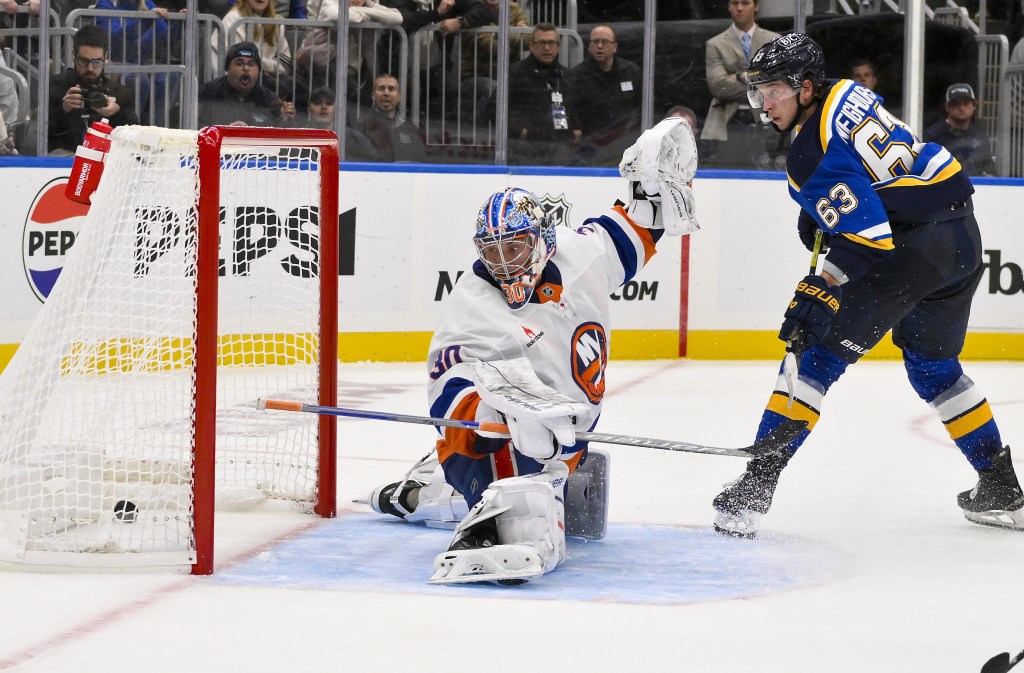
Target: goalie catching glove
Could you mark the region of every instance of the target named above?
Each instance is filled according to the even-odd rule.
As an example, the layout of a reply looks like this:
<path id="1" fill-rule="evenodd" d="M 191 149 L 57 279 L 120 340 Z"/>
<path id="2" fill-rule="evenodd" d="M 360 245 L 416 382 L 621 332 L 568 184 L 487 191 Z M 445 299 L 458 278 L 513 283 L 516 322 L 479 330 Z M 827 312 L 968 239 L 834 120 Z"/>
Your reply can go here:
<path id="1" fill-rule="evenodd" d="M 670 116 L 642 134 L 635 144 L 625 151 L 619 166 L 620 174 L 632 183 L 632 200 L 626 211 L 638 225 L 656 229 L 663 228 L 668 235 L 682 235 L 699 229 L 695 214 L 695 202 L 690 184 L 697 169 L 697 148 L 691 129 L 684 119 Z"/>
<path id="2" fill-rule="evenodd" d="M 779 338 L 790 343 L 790 349 L 796 348 L 799 352 L 813 346 L 824 338 L 830 330 L 832 322 L 839 309 L 842 296 L 841 286 L 829 286 L 823 277 L 816 275 L 809 275 L 799 282 L 793 299 L 784 315 L 784 321 L 780 330 Z"/>

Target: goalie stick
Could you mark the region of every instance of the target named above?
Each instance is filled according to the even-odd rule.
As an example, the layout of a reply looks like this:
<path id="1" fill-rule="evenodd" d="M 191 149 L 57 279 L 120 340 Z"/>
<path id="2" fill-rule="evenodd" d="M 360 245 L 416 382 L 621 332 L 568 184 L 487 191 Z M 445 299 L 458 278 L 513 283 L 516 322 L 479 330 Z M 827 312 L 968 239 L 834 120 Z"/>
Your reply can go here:
<path id="1" fill-rule="evenodd" d="M 1024 659 L 1024 651 L 1021 651 L 1011 659 L 1009 653 L 1005 652 L 997 655 L 988 661 L 982 668 L 981 673 L 1006 673 Z"/>
<path id="2" fill-rule="evenodd" d="M 804 348 L 805 336 L 801 328 L 787 343 L 787 353 L 783 362 L 783 372 L 788 391 L 788 407 L 791 408 L 793 403 L 800 362 Z M 823 232 L 820 228 L 815 232 L 809 276 L 817 273 L 818 259 L 822 244 Z"/>
<path id="3" fill-rule="evenodd" d="M 663 450 L 747 458 L 779 452 L 785 449 L 808 425 L 805 421 L 787 420 L 763 439 L 747 447 L 739 448 L 715 447 L 679 441 L 656 439 L 634 436 L 587 432 L 575 432 L 577 440 L 651 448 Z M 370 411 L 339 407 L 314 405 L 300 402 L 260 398 L 257 402 L 257 409 L 320 414 L 337 416 L 477 430 L 499 434 L 508 434 L 507 425 L 501 424 Z"/>

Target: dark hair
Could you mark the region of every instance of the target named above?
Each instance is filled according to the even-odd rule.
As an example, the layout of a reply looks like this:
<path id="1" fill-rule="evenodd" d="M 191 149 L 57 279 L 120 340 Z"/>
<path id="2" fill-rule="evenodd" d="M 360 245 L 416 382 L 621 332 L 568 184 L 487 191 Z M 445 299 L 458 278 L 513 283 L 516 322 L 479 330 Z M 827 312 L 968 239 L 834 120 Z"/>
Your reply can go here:
<path id="1" fill-rule="evenodd" d="M 108 50 L 109 42 L 107 32 L 95 24 L 89 24 L 81 27 L 75 34 L 73 38 L 73 51 L 76 56 L 81 46 L 99 47 L 103 50 L 105 55 Z"/>
<path id="2" fill-rule="evenodd" d="M 533 30 L 533 35 L 535 35 L 539 32 L 557 32 L 557 28 L 553 24 L 546 22 L 542 22 L 534 25 Z"/>
<path id="3" fill-rule="evenodd" d="M 856 68 L 864 66 L 870 67 L 872 71 L 877 74 L 877 69 L 872 61 L 868 59 L 864 58 L 856 58 L 850 62 L 849 67 L 849 71 L 852 72 Z"/>
<path id="4" fill-rule="evenodd" d="M 373 79 L 372 85 L 375 89 L 376 82 L 380 79 L 384 77 L 394 79 L 400 86 L 401 82 L 400 79 L 395 75 L 389 72 L 379 72 Z"/>

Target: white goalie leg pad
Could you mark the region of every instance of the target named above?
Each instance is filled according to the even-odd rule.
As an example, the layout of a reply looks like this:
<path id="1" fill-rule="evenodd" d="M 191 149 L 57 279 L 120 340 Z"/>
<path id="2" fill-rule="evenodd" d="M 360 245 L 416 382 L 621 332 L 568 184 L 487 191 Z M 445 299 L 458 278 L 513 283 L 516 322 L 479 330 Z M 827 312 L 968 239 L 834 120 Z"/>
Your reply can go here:
<path id="1" fill-rule="evenodd" d="M 698 230 L 695 202 L 690 185 L 697 169 L 697 144 L 688 123 L 683 118 L 669 117 L 642 134 L 635 144 L 625 151 L 619 166 L 620 173 L 624 178 L 639 183 L 646 197 L 634 200 L 626 209 L 637 225 L 664 229 L 667 235 L 682 235 Z"/>
<path id="2" fill-rule="evenodd" d="M 467 516 L 469 509 L 464 497 L 446 482 L 442 467 L 435 463 L 435 467 L 430 476 L 424 479 L 425 485 L 420 489 L 418 503 L 414 511 L 405 516 L 405 520 L 411 522 L 421 522 L 430 527 L 452 529 Z"/>
<path id="3" fill-rule="evenodd" d="M 529 579 L 551 571 L 565 558 L 564 507 L 562 501 L 562 491 L 569 469 L 559 461 L 537 475 L 504 479 L 494 482 L 484 491 L 482 499 L 456 528 L 452 544 L 471 534 L 474 526 L 493 518 L 497 529 L 498 545 L 444 552 L 435 558 L 431 583 L 477 582 L 484 581 L 510 582 Z"/>

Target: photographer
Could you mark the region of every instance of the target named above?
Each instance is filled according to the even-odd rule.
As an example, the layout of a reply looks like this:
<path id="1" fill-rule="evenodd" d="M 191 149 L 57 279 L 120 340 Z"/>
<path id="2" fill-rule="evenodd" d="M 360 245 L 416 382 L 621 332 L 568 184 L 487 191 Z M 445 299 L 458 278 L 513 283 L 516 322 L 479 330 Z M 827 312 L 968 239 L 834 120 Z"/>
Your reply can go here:
<path id="1" fill-rule="evenodd" d="M 103 74 L 107 53 L 108 41 L 106 33 L 98 26 L 88 25 L 78 30 L 73 39 L 74 60 L 73 67 L 50 79 L 49 141 L 48 147 L 51 154 L 73 153 L 81 143 L 89 126 L 94 122 L 106 118 L 112 127 L 138 123 L 131 92 L 128 88 L 110 80 Z"/>

